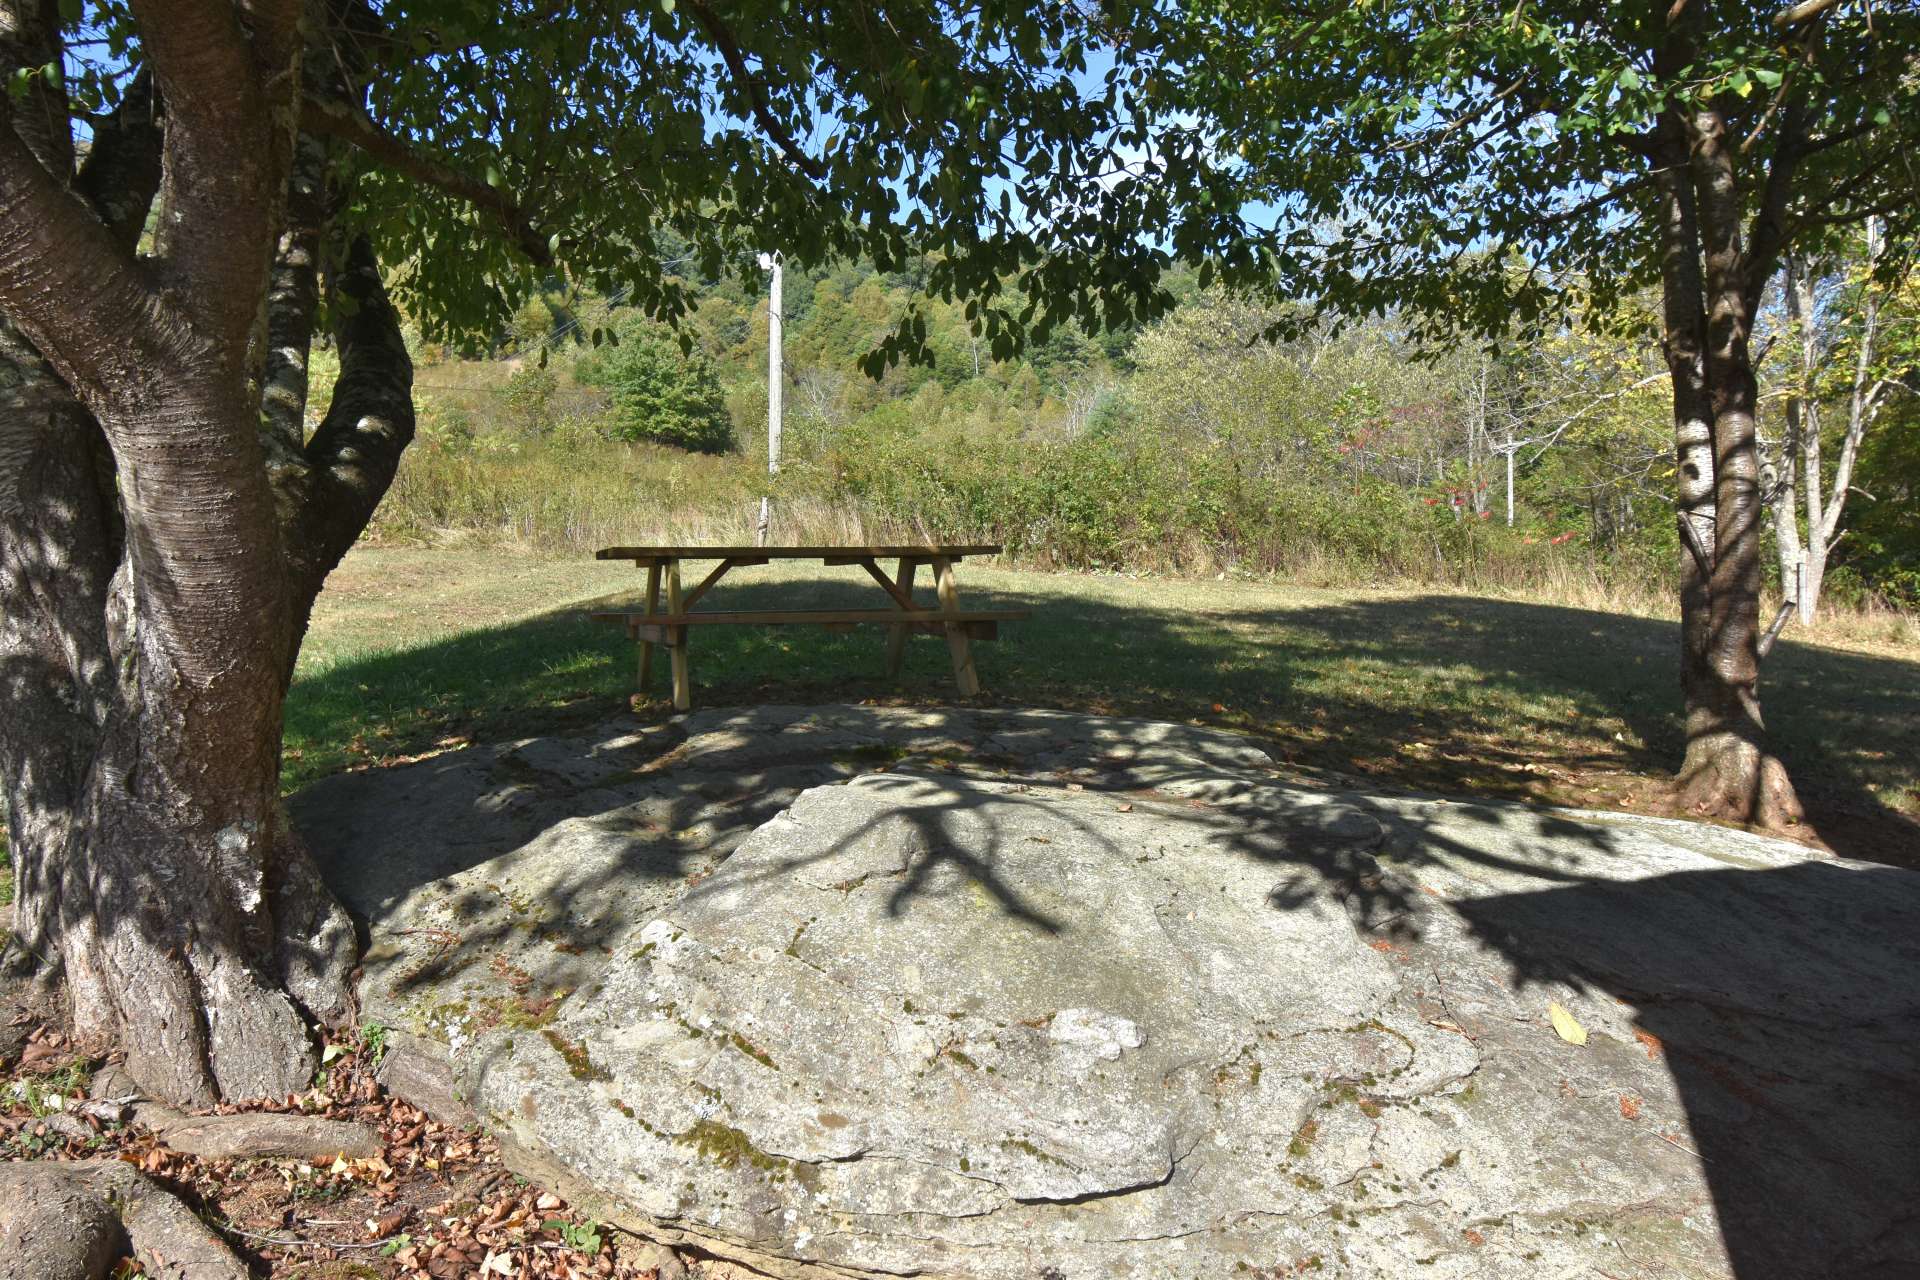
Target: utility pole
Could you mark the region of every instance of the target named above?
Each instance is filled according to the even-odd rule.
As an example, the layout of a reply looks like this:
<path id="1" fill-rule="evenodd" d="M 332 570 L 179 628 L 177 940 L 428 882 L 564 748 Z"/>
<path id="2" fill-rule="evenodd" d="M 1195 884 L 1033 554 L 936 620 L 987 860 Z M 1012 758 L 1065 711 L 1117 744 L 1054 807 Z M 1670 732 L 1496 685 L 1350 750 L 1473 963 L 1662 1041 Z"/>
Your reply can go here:
<path id="1" fill-rule="evenodd" d="M 1506 484 L 1506 525 L 1511 528 L 1514 523 L 1514 457 L 1518 447 L 1510 438 L 1502 450 L 1505 456 Z"/>
<path id="2" fill-rule="evenodd" d="M 768 469 L 770 480 L 779 473 L 783 416 L 783 264 L 779 253 L 762 253 L 758 260 L 762 269 L 772 272 L 769 305 L 768 428 Z M 772 513 L 772 499 L 770 494 L 762 498 L 757 529 L 757 545 L 766 546 L 769 535 Z"/>

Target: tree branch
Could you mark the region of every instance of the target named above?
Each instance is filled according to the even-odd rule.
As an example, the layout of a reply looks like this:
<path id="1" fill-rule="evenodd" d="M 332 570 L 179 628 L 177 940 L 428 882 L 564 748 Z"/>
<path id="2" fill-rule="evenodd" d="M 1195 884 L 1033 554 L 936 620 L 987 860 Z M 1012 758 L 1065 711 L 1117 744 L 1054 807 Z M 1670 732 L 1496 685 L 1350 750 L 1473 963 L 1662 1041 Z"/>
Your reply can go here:
<path id="1" fill-rule="evenodd" d="M 148 58 L 173 115 L 193 128 L 219 130 L 237 105 L 254 110 L 260 106 L 260 69 L 256 66 L 235 6 L 218 0 L 131 0 L 130 5 Z"/>
<path id="2" fill-rule="evenodd" d="M 318 273 L 327 220 L 327 142 L 303 132 L 298 139 L 288 186 L 285 226 L 275 253 L 266 302 L 266 348 L 262 378 L 261 423 L 270 476 L 276 476 L 281 471 L 306 469 L 302 453 L 313 320 L 318 300 Z"/>
<path id="3" fill-rule="evenodd" d="M 256 319 L 269 249 L 277 232 L 278 204 L 291 139 L 287 111 L 298 82 L 295 59 L 267 33 L 249 33 L 233 0 L 129 0 L 145 52 L 168 112 L 163 200 L 167 208 L 156 226 L 154 262 L 148 270 L 210 339 L 238 344 L 244 340 Z"/>
<path id="4" fill-rule="evenodd" d="M 58 76 L 51 78 L 35 73 L 21 83 L 10 86 L 14 96 L 12 125 L 36 157 L 51 171 L 63 177 L 71 173 L 74 161 L 68 98 L 65 85 Z M 58 8 L 51 0 L 0 0 L 0 77 L 63 62 L 63 49 Z"/>
<path id="5" fill-rule="evenodd" d="M 733 76 L 747 92 L 755 119 L 791 164 L 803 174 L 817 181 L 824 180 L 826 173 L 819 163 L 799 148 L 785 127 L 773 114 L 764 87 L 746 65 L 744 57 L 733 35 L 703 0 L 687 0 L 686 6 L 709 36 Z"/>
<path id="6" fill-rule="evenodd" d="M 1678 513 L 1678 524 L 1682 542 L 1692 558 L 1703 580 L 1711 577 L 1712 568 L 1710 555 L 1688 513 L 1683 511 Z"/>
<path id="7" fill-rule="evenodd" d="M 163 302 L 147 284 L 127 248 L 118 243 L 84 198 L 49 173 L 14 132 L 6 106 L 0 101 L 0 307 L 96 415 L 112 405 L 113 390 L 144 387 L 154 363 L 175 358 L 188 331 L 181 325 L 160 325 Z"/>
<path id="8" fill-rule="evenodd" d="M 1652 184 L 1658 176 L 1657 171 L 1642 174 L 1611 186 L 1606 190 L 1575 205 L 1546 214 L 1539 220 L 1541 225 L 1555 225 L 1576 220 L 1605 207 L 1624 196 L 1632 194 Z"/>
<path id="9" fill-rule="evenodd" d="M 1778 260 L 1790 237 L 1786 213 L 1801 160 L 1807 113 L 1804 102 L 1796 100 L 1785 110 L 1749 238 L 1742 291 L 1750 314 L 1756 313 L 1764 287 L 1777 268 Z"/>
<path id="10" fill-rule="evenodd" d="M 1797 600 L 1783 600 L 1774 618 L 1756 644 L 1757 655 L 1762 659 L 1767 657 L 1791 615 L 1797 607 Z"/>
<path id="11" fill-rule="evenodd" d="M 1800 0 L 1775 14 L 1771 23 L 1776 29 L 1781 30 L 1803 23 L 1833 7 L 1840 0 Z"/>
<path id="12" fill-rule="evenodd" d="M 1387 153 L 1397 153 L 1417 149 L 1424 150 L 1443 144 L 1460 131 L 1482 118 L 1502 102 L 1518 93 L 1526 84 L 1533 72 L 1527 69 L 1501 90 L 1485 98 L 1476 106 L 1452 120 L 1432 134 L 1425 134 L 1404 140 L 1386 148 Z"/>
<path id="13" fill-rule="evenodd" d="M 358 537 L 394 478 L 401 455 L 414 436 L 413 371 L 396 312 L 387 298 L 371 245 L 364 236 L 357 238 L 333 280 L 335 333 L 341 368 L 326 415 L 304 452 L 307 469 L 305 497 L 289 516 L 286 538 L 295 621 L 293 651 L 288 654 L 287 677 L 314 598 L 325 578 Z"/>
<path id="14" fill-rule="evenodd" d="M 553 258 L 549 241 L 526 210 L 508 194 L 419 151 L 383 129 L 360 108 L 340 100 L 308 98 L 303 102 L 302 127 L 310 132 L 335 137 L 354 146 L 382 164 L 421 183 L 462 199 L 491 215 L 518 248 L 537 266 L 552 266 Z"/>

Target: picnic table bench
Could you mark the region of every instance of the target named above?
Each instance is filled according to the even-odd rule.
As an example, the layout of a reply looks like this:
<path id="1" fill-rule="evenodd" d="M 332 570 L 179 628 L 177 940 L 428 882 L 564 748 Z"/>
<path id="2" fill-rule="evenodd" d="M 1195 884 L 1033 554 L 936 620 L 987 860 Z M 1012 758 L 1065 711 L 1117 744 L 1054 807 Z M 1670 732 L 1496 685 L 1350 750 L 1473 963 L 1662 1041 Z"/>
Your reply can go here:
<path id="1" fill-rule="evenodd" d="M 665 646 L 671 659 L 673 705 L 681 711 L 691 707 L 688 649 L 688 628 L 721 625 L 816 625 L 842 632 L 864 624 L 887 625 L 886 672 L 898 676 L 909 634 L 945 635 L 958 688 L 964 696 L 980 692 L 970 642 L 997 640 L 999 622 L 1027 619 L 1029 611 L 964 609 L 960 603 L 954 567 L 966 557 L 998 554 L 1000 546 L 984 544 L 930 544 L 920 545 L 759 547 L 745 546 L 618 546 L 599 549 L 597 560 L 630 560 L 647 572 L 644 611 L 595 611 L 593 620 L 621 624 L 639 645 L 638 684 L 643 696 L 649 684 L 655 646 Z M 871 609 L 714 610 L 694 612 L 694 605 L 731 569 L 766 564 L 774 560 L 818 560 L 826 566 L 859 565 L 887 595 L 891 607 Z M 680 568 L 683 559 L 719 562 L 691 591 L 683 590 Z M 932 570 L 938 605 L 929 608 L 914 598 L 914 580 L 923 564 Z M 881 565 L 882 559 L 898 562 L 892 577 Z M 659 609 L 663 584 L 667 609 Z"/>

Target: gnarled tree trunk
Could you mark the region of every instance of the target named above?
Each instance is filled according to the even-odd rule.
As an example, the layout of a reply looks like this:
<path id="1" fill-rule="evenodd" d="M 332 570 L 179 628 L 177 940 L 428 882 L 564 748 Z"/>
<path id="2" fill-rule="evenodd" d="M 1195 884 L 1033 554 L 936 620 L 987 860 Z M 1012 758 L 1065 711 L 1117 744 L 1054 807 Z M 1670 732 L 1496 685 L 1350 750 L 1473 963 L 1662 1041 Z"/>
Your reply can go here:
<path id="1" fill-rule="evenodd" d="M 148 51 L 168 117 L 164 142 L 132 94 L 76 172 L 61 128 L 20 128 L 0 104 L 0 471 L 0 760 L 17 881 L 16 929 L 23 944 L 64 980 L 76 1032 L 124 1048 L 133 1076 L 155 1095 L 183 1103 L 288 1094 L 307 1085 L 317 1060 L 309 1023 L 337 1024 L 351 1015 L 352 926 L 279 816 L 282 702 L 300 634 L 322 580 L 364 526 L 412 435 L 411 370 L 371 255 L 363 242 L 333 275 L 343 376 L 325 426 L 303 442 L 304 390 L 263 403 L 248 343 L 266 309 L 285 358 L 304 364 L 317 287 L 268 298 L 269 258 L 298 240 L 310 271 L 324 239 L 324 208 L 282 200 L 295 148 L 299 47 L 288 11 L 264 11 L 254 31 L 154 25 Z M 0 54 L 57 64 L 57 27 L 18 19 L 26 0 L 0 0 Z M 165 156 L 166 207 L 153 260 L 137 265 L 130 253 L 153 199 Z M 310 235 L 282 238 L 289 217 L 319 217 Z"/>

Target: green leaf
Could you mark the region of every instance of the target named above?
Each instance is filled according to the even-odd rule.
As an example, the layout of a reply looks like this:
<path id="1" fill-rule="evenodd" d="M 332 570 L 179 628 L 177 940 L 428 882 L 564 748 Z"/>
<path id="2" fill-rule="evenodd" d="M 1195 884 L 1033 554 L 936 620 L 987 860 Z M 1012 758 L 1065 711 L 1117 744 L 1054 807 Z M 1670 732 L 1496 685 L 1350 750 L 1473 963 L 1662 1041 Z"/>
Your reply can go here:
<path id="1" fill-rule="evenodd" d="M 1622 69 L 1618 78 L 1618 83 L 1621 89 L 1631 92 L 1637 90 L 1641 87 L 1642 82 L 1636 70 L 1631 65 Z"/>

